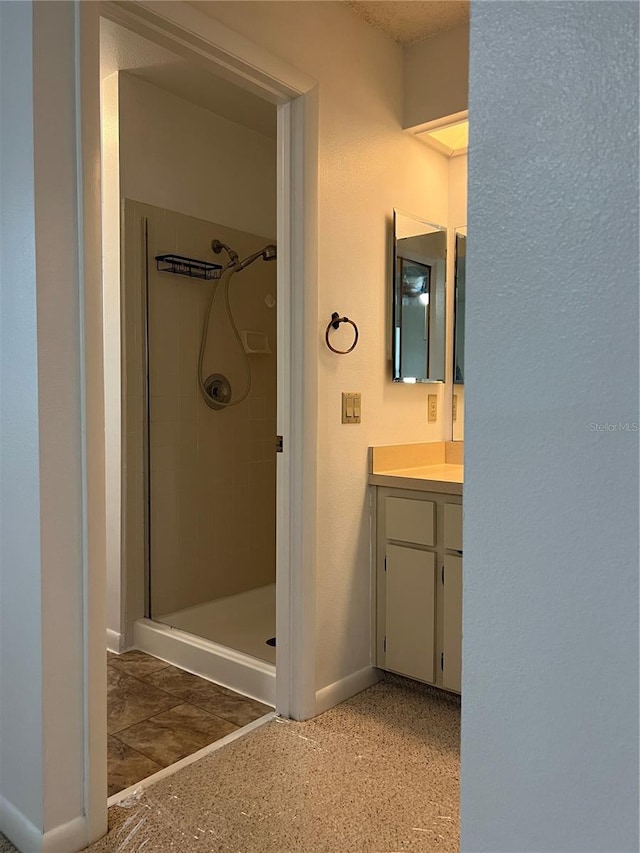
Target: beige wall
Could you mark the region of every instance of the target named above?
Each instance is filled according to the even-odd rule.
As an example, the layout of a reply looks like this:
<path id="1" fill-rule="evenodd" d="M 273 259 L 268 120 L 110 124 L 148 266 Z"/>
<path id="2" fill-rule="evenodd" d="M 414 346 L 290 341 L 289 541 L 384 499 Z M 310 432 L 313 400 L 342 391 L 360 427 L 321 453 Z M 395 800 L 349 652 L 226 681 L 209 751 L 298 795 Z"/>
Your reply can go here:
<path id="1" fill-rule="evenodd" d="M 151 613 L 153 617 L 275 582 L 275 555 L 276 312 L 264 300 L 276 293 L 276 264 L 258 261 L 230 279 L 230 304 L 239 330 L 261 331 L 267 335 L 272 354 L 249 355 L 252 378 L 248 399 L 224 411 L 210 409 L 202 398 L 196 378 L 199 346 L 212 284 L 151 270 L 149 276 Z M 139 205 L 137 209 L 148 217 L 149 256 L 175 251 L 186 256 L 207 259 L 214 236 L 231 245 L 243 257 L 263 247 L 264 238 L 212 223 Z M 202 374 L 223 373 L 231 381 L 234 399 L 242 395 L 247 383 L 245 363 L 225 313 L 222 283 L 216 290 Z"/>
<path id="2" fill-rule="evenodd" d="M 276 140 L 242 126 L 128 74 L 120 74 L 119 101 L 121 196 L 206 220 L 220 223 L 274 240 L 276 231 Z"/>
<path id="3" fill-rule="evenodd" d="M 369 498 L 367 484 L 367 447 L 374 444 L 441 440 L 450 434 L 450 416 L 443 414 L 443 386 L 402 385 L 391 382 L 389 335 L 390 330 L 391 220 L 393 206 L 435 223 L 448 222 L 448 160 L 402 130 L 403 49 L 366 23 L 345 4 L 329 2 L 198 2 L 197 8 L 275 53 L 319 82 L 319 210 L 317 369 L 318 377 L 317 586 L 316 590 L 317 688 L 321 688 L 370 664 L 370 629 Z M 358 322 L 361 340 L 353 353 L 344 357 L 330 353 L 323 343 L 324 330 L 333 310 L 343 313 Z M 341 391 L 362 392 L 362 424 L 355 426 L 341 425 L 340 411 Z M 427 393 L 439 393 L 441 417 L 436 424 L 427 424 Z"/>
<path id="4" fill-rule="evenodd" d="M 406 46 L 404 50 L 404 99 L 403 127 L 410 128 L 434 121 L 467 110 L 468 106 L 469 40 L 469 25 L 465 24 L 451 30 L 440 33 L 427 40 Z"/>
<path id="5" fill-rule="evenodd" d="M 108 647 L 115 651 L 119 650 L 121 625 L 124 603 L 122 599 L 121 576 L 122 549 L 121 530 L 122 458 L 121 433 L 121 354 L 120 231 L 121 227 L 118 98 L 120 74 L 114 73 L 101 81 L 101 147 L 103 183 L 102 187 L 103 287 L 104 402 L 105 408 L 105 495 L 107 510 L 107 603 Z"/>

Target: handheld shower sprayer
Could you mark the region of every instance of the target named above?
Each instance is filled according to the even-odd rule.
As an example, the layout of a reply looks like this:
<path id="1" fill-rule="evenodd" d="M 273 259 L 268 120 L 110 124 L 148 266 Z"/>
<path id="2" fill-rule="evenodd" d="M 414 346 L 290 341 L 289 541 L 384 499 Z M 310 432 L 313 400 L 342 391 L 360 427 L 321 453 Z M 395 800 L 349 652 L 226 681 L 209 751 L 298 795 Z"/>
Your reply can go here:
<path id="1" fill-rule="evenodd" d="M 250 255 L 237 264 L 236 267 L 238 271 L 243 270 L 259 258 L 265 261 L 275 260 L 277 255 L 277 250 L 275 245 L 269 244 L 262 249 Z"/>
<path id="2" fill-rule="evenodd" d="M 218 254 L 224 249 L 229 257 L 229 261 L 226 268 L 232 268 L 236 271 L 240 271 L 248 266 L 260 257 L 265 261 L 275 260 L 277 256 L 277 247 L 273 244 L 267 244 L 264 248 L 253 253 L 240 261 L 238 253 L 227 245 L 215 238 L 210 245 L 214 253 Z"/>

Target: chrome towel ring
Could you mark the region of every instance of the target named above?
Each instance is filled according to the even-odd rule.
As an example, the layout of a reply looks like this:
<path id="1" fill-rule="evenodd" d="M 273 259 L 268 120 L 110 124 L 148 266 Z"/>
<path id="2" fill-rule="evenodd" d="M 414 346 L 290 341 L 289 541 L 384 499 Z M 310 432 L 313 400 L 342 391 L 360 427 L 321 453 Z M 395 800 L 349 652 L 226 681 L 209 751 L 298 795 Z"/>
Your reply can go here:
<path id="1" fill-rule="evenodd" d="M 328 348 L 333 352 L 339 354 L 347 354 L 353 351 L 358 342 L 359 334 L 358 327 L 354 321 L 345 316 L 341 317 L 337 312 L 332 312 L 331 319 L 327 327 L 325 333 L 325 341 Z M 339 350 L 332 345 L 329 338 L 331 329 L 337 330 L 342 322 L 352 325 L 354 332 L 354 339 L 350 347 L 345 350 Z"/>

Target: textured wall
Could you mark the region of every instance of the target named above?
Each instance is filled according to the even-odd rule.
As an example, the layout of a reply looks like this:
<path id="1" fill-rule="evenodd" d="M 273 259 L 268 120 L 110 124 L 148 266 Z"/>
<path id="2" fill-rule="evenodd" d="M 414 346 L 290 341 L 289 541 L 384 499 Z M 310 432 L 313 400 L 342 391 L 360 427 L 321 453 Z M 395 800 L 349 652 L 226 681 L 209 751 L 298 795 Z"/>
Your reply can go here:
<path id="1" fill-rule="evenodd" d="M 1 441 L 0 446 L 1 488 L 0 587 L 0 796 L 38 826 L 43 826 L 42 779 L 42 695 L 40 505 L 37 369 L 37 332 L 34 216 L 32 56 L 27 48 L 32 40 L 32 18 L 30 4 L 1 4 L 0 9 L 0 69 L 3 84 L 0 94 L 1 121 L 12 127 L 15 133 L 3 139 L 0 154 L 0 255 L 1 355 L 0 362 L 2 393 L 0 408 Z M 12 75 L 17 82 L 14 90 L 4 83 Z"/>
<path id="2" fill-rule="evenodd" d="M 463 731 L 462 750 L 462 851 L 499 853 L 568 851 L 624 853 L 638 850 L 638 433 L 605 426 L 638 422 L 638 6 L 634 3 L 513 3 L 475 3 L 472 15 L 471 56 L 466 448 Z"/>

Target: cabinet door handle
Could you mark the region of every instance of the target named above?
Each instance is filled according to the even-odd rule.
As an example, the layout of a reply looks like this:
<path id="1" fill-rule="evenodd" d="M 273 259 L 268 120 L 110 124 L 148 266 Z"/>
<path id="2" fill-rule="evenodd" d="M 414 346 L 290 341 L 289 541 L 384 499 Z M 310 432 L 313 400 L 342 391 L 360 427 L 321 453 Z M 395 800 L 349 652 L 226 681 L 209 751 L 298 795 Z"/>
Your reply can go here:
<path id="1" fill-rule="evenodd" d="M 445 581 L 444 578 L 444 564 L 442 564 L 441 569 L 441 580 L 443 586 Z"/>

